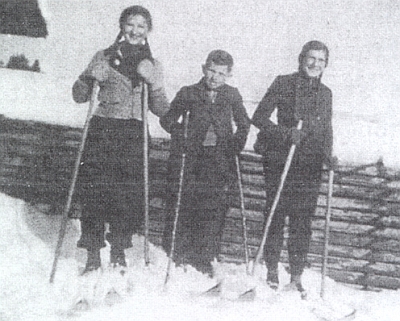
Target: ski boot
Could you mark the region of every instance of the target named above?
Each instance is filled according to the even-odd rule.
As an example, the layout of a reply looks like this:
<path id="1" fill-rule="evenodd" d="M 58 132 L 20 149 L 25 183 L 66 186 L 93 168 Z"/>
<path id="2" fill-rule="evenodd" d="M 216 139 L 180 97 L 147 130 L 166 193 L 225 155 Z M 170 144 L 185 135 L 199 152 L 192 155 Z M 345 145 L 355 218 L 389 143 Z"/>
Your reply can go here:
<path id="1" fill-rule="evenodd" d="M 81 275 L 84 275 L 88 273 L 96 270 L 100 268 L 101 266 L 100 250 L 87 250 L 87 260 L 85 268 Z"/>
<path id="2" fill-rule="evenodd" d="M 285 286 L 285 291 L 289 291 L 296 290 L 300 292 L 301 296 L 302 299 L 305 300 L 307 299 L 307 292 L 302 285 L 301 279 L 301 275 L 293 275 L 292 273 L 291 278 L 291 280 L 289 284 Z"/>
<path id="3" fill-rule="evenodd" d="M 278 290 L 279 284 L 278 270 L 276 269 L 269 269 L 267 273 L 267 285 L 273 290 Z"/>
<path id="4" fill-rule="evenodd" d="M 115 268 L 120 268 L 121 270 L 120 272 L 123 276 L 125 273 L 125 269 L 127 266 L 124 249 L 118 248 L 116 248 L 112 246 L 110 252 L 110 262 L 112 267 Z"/>

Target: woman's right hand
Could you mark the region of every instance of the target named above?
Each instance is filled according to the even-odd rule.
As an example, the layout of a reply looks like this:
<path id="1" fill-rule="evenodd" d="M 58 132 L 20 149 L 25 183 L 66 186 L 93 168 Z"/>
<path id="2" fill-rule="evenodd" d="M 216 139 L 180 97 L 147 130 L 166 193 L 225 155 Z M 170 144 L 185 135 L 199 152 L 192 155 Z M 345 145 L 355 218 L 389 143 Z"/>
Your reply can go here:
<path id="1" fill-rule="evenodd" d="M 107 62 L 103 61 L 99 61 L 92 65 L 89 69 L 88 68 L 87 74 L 100 82 L 106 81 L 108 79 L 109 75 L 109 68 L 110 68 Z"/>

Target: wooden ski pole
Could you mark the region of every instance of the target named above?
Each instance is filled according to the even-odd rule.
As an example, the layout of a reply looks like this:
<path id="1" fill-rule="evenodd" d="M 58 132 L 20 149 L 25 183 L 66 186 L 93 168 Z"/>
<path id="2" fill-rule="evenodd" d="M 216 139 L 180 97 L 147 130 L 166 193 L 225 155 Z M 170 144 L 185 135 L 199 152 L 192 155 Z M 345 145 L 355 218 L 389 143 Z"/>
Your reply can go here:
<path id="1" fill-rule="evenodd" d="M 326 216 L 325 227 L 324 248 L 321 278 L 321 289 L 320 296 L 323 300 L 324 299 L 325 291 L 325 279 L 326 275 L 327 265 L 329 246 L 329 230 L 330 226 L 331 208 L 331 203 L 333 191 L 334 170 L 329 170 L 329 176 L 328 191 L 326 207 Z"/>
<path id="2" fill-rule="evenodd" d="M 281 195 L 286 178 L 291 165 L 292 160 L 295 152 L 296 146 L 295 144 L 292 144 L 287 158 L 285 164 L 283 172 L 280 178 L 279 186 L 276 194 L 266 223 L 264 227 L 262 240 L 257 252 L 254 262 L 252 271 L 252 275 L 254 275 L 256 268 L 259 264 L 260 258 L 263 253 L 270 226 Z M 301 119 L 298 123 L 297 128 L 299 130 L 301 130 L 303 121 Z"/>
<path id="3" fill-rule="evenodd" d="M 184 149 L 182 155 L 181 165 L 179 177 L 179 184 L 178 188 L 177 199 L 175 209 L 175 213 L 173 226 L 172 237 L 170 252 L 168 258 L 168 262 L 166 275 L 165 279 L 164 286 L 168 283 L 170 276 L 170 271 L 174 253 L 175 247 L 176 233 L 179 216 L 179 212 L 181 203 L 181 199 L 183 188 L 186 157 L 186 151 L 184 146 Z M 184 144 L 186 145 L 189 117 L 189 111 L 187 111 L 184 117 L 183 122 L 183 128 Z"/>
<path id="4" fill-rule="evenodd" d="M 242 178 L 241 174 L 239 158 L 237 154 L 235 157 L 236 168 L 238 181 L 239 194 L 240 198 L 241 214 L 242 219 L 243 239 L 243 244 L 245 253 L 246 273 L 248 274 L 250 273 L 249 268 L 249 258 L 248 243 L 247 230 L 246 217 L 245 210 L 244 197 L 242 183 Z"/>
<path id="5" fill-rule="evenodd" d="M 149 168 L 149 149 L 148 145 L 149 141 L 148 128 L 148 87 L 146 83 L 142 80 L 142 93 L 141 97 L 142 107 L 143 129 L 143 168 L 144 190 L 144 254 L 145 266 L 149 265 L 150 261 L 149 256 L 149 174 L 148 176 Z"/>
<path id="6" fill-rule="evenodd" d="M 50 276 L 50 283 L 53 283 L 57 267 L 59 257 L 61 253 L 61 249 L 65 234 L 68 221 L 68 216 L 71 206 L 73 195 L 75 191 L 75 187 L 79 171 L 79 167 L 81 162 L 81 158 L 83 153 L 88 132 L 90 121 L 94 107 L 97 91 L 98 85 L 98 81 L 94 80 L 93 86 L 87 115 L 83 129 L 83 132 L 80 145 L 75 163 L 72 179 L 69 190 L 66 204 L 63 211 L 61 225 L 59 233 L 58 241 L 56 247 L 53 264 Z"/>

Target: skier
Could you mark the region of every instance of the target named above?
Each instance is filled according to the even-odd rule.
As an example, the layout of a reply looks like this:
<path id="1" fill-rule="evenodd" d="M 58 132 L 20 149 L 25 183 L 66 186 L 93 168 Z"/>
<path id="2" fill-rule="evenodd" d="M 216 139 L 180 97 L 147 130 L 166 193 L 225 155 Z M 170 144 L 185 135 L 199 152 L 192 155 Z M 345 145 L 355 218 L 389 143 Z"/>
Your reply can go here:
<path id="1" fill-rule="evenodd" d="M 298 72 L 288 75 L 278 76 L 269 88 L 253 115 L 252 122 L 260 130 L 254 147 L 257 152 L 263 155 L 263 163 L 266 188 L 266 216 L 272 205 L 290 146 L 294 143 L 297 147 L 274 217 L 273 216 L 266 243 L 264 255 L 267 267 L 267 282 L 271 288 L 277 289 L 279 284 L 278 271 L 278 264 L 283 242 L 285 218 L 289 216 L 289 237 L 288 246 L 291 281 L 287 289 L 293 288 L 303 292 L 301 278 L 306 262 L 311 234 L 311 219 L 316 209 L 323 162 L 330 168 L 334 165 L 334 159 L 331 154 L 333 137 L 331 120 L 332 114 L 332 94 L 330 89 L 321 82 L 321 77 L 328 63 L 329 53 L 327 46 L 319 41 L 310 41 L 304 45 L 298 58 L 299 66 Z M 270 120 L 271 115 L 277 108 L 277 125 Z M 298 130 L 296 126 L 300 119 L 304 122 L 302 129 Z"/>
<path id="2" fill-rule="evenodd" d="M 107 49 L 98 52 L 73 86 L 73 98 L 78 103 L 87 102 L 91 96 L 94 80 L 99 81 L 98 105 L 90 122 L 88 134 L 80 168 L 78 182 L 78 197 L 83 208 L 80 220 L 82 234 L 77 246 L 87 249 L 87 262 L 83 274 L 101 268 L 100 249 L 105 247 L 105 223 L 109 223 L 109 230 L 106 237 L 111 246 L 110 261 L 113 266 L 127 266 L 124 249 L 132 247 L 132 235 L 139 232 L 144 217 L 143 186 L 143 119 L 148 116 L 143 114 L 141 98 L 143 81 L 149 85 L 149 108 L 156 116 L 162 116 L 170 109 L 163 85 L 163 77 L 160 63 L 152 57 L 147 38 L 152 28 L 152 19 L 148 10 L 140 6 L 131 6 L 122 11 L 119 21 L 120 32 L 114 44 Z"/>
<path id="3" fill-rule="evenodd" d="M 236 182 L 235 167 L 235 157 L 244 148 L 250 126 L 250 122 L 239 91 L 225 83 L 230 76 L 233 65 L 233 58 L 228 52 L 221 50 L 215 50 L 209 53 L 205 63 L 202 67 L 204 76 L 198 83 L 181 88 L 172 102 L 170 111 L 164 116 L 160 118 L 160 124 L 171 136 L 171 150 L 168 165 L 167 214 L 163 241 L 163 246 L 167 253 L 170 251 L 174 217 L 174 209 L 177 200 L 182 152 L 186 154 L 186 164 L 184 172 L 182 200 L 176 236 L 176 251 L 175 262 L 179 264 L 189 263 L 197 269 L 212 276 L 212 267 L 211 263 L 220 253 L 220 241 L 223 231 L 225 215 L 228 208 L 226 190 L 230 184 Z M 187 133 L 187 142 L 184 138 L 183 122 L 178 122 L 181 116 L 185 116 L 189 113 Z M 232 120 L 237 128 L 234 133 Z"/>

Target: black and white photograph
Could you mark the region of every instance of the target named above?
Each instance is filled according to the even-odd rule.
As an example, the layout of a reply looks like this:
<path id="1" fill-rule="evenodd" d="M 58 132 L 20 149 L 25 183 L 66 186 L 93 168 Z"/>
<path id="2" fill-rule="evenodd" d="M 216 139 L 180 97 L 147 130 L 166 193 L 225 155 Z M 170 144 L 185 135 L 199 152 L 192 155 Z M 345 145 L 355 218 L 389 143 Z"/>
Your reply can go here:
<path id="1" fill-rule="evenodd" d="M 246 0 L 139 0 L 0 0 L 0 321 L 196 320 L 355 321 L 397 321 L 400 317 L 400 129 L 400 2 L 393 0 Z"/>

